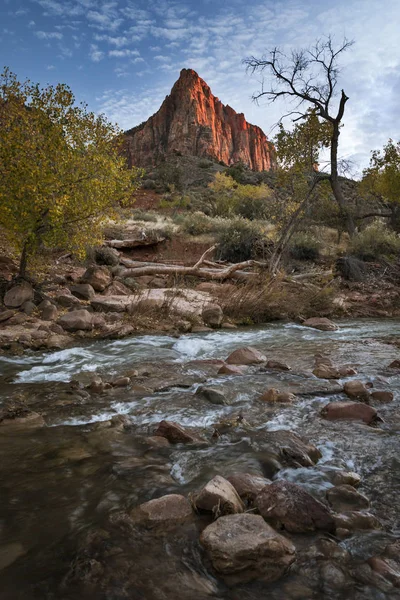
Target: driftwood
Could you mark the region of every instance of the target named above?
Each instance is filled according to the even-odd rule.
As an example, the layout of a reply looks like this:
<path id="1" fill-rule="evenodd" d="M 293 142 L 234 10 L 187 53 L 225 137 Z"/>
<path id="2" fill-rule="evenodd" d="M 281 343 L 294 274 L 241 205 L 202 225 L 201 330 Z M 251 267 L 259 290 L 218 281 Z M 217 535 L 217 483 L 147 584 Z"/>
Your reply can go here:
<path id="1" fill-rule="evenodd" d="M 147 237 L 145 234 L 143 237 L 137 238 L 132 238 L 121 240 L 106 240 L 103 245 L 117 249 L 128 249 L 135 248 L 139 247 L 152 246 L 156 245 L 165 241 L 166 237 Z"/>
<path id="2" fill-rule="evenodd" d="M 258 277 L 258 273 L 254 272 L 246 272 L 245 270 L 249 268 L 260 267 L 266 267 L 266 263 L 250 260 L 229 265 L 223 265 L 206 260 L 209 255 L 215 250 L 216 245 L 207 250 L 193 266 L 172 265 L 145 263 L 135 263 L 135 265 L 125 269 L 120 275 L 124 277 L 136 277 L 150 275 L 179 275 L 194 276 L 205 279 L 212 280 L 223 281 L 230 278 L 242 280 L 250 280 Z"/>

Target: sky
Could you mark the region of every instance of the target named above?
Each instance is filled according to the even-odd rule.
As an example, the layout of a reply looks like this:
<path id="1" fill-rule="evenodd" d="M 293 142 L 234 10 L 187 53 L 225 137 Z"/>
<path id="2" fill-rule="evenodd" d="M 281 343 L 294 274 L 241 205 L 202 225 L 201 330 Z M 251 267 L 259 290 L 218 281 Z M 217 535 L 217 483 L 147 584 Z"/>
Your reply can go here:
<path id="1" fill-rule="evenodd" d="M 270 139 L 276 132 L 274 125 L 289 109 L 283 100 L 271 105 L 265 101 L 255 104 L 251 96 L 261 86 L 259 77 L 246 72 L 242 60 L 251 55 L 260 57 L 276 45 L 286 51 L 309 46 L 324 35 L 332 35 L 338 45 L 346 38 L 356 43 L 342 57 L 339 85 L 349 97 L 340 142 L 340 157 L 353 161 L 354 176 L 368 165 L 371 150 L 382 147 L 389 138 L 400 140 L 400 0 L 394 0 L 229 0 L 0 0 L 0 54 L 3 65 L 11 68 L 21 80 L 26 78 L 44 85 L 61 82 L 69 85 L 79 101 L 85 101 L 91 110 L 102 113 L 125 129 L 135 126 L 156 112 L 183 68 L 193 68 L 209 84 L 213 92 L 224 103 L 243 113 L 248 121 L 261 127 Z"/>

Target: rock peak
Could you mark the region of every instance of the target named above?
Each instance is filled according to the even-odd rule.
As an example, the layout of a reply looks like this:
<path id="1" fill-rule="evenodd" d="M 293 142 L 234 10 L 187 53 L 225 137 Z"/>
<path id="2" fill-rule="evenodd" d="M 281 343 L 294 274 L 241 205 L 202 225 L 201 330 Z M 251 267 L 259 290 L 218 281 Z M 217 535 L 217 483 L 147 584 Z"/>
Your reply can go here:
<path id="1" fill-rule="evenodd" d="M 219 99 L 213 95 L 209 86 L 193 69 L 184 68 L 159 110 L 144 123 L 126 132 L 128 160 L 131 165 L 148 167 L 157 163 L 171 153 L 211 158 L 229 165 L 241 162 L 254 171 L 269 170 L 275 168 L 275 157 L 274 148 L 260 128 L 247 122 L 243 113 L 238 113 L 228 105 L 223 105 Z"/>

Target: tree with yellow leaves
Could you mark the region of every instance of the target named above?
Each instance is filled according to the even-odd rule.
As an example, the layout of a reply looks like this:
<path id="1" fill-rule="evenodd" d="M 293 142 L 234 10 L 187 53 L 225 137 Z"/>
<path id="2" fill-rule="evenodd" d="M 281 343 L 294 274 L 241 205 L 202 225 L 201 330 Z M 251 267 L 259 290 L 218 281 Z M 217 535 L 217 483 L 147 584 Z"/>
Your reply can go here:
<path id="1" fill-rule="evenodd" d="M 60 84 L 43 88 L 29 81 L 21 82 L 7 67 L 0 76 L 0 226 L 15 249 L 20 252 L 20 276 L 25 277 L 28 259 L 42 248 L 62 247 L 82 256 L 89 245 L 99 242 L 104 219 L 111 216 L 115 207 L 129 201 L 141 177 L 141 170 L 128 169 L 121 151 L 120 131 L 102 115 L 98 116 L 88 110 L 85 104 L 77 106 L 72 92 L 68 86 Z"/>

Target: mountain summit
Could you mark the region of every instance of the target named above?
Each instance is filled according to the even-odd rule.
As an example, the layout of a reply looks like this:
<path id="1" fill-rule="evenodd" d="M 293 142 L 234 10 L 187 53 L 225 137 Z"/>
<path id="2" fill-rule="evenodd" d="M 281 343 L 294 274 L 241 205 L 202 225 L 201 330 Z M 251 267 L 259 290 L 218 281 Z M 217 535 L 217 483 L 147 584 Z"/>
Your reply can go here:
<path id="1" fill-rule="evenodd" d="M 170 94 L 165 99 L 159 110 L 145 122 L 126 132 L 128 160 L 131 165 L 140 166 L 148 166 L 156 164 L 168 154 L 177 154 L 211 158 L 229 165 L 241 162 L 254 171 L 270 170 L 275 167 L 274 146 L 259 127 L 248 123 L 242 113 L 237 113 L 228 105 L 223 105 L 219 99 L 213 95 L 210 88 L 193 69 L 183 69 Z"/>

